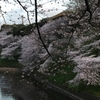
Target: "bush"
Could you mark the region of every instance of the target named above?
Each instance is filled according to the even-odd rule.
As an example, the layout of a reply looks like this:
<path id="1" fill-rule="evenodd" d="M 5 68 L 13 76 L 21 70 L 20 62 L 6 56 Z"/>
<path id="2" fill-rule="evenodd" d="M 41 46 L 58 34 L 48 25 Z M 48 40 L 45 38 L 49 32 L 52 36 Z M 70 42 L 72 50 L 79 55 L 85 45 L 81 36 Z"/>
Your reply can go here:
<path id="1" fill-rule="evenodd" d="M 47 23 L 48 19 L 47 18 L 43 18 L 45 19 L 40 20 L 38 24 L 40 28 L 41 27 L 46 23 Z"/>
<path id="2" fill-rule="evenodd" d="M 32 31 L 33 27 L 34 29 L 34 24 L 27 25 L 19 24 L 17 25 L 13 25 L 12 27 L 12 31 L 8 32 L 7 35 L 12 34 L 15 36 L 17 35 L 17 36 L 21 35 L 22 36 L 29 35 Z"/>

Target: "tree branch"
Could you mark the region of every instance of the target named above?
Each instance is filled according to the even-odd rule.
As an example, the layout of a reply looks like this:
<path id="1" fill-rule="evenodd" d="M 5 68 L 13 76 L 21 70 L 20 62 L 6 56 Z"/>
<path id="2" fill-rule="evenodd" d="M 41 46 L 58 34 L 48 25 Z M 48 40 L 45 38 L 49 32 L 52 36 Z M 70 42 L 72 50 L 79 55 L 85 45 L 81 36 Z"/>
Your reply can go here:
<path id="1" fill-rule="evenodd" d="M 22 8 L 26 11 L 28 20 L 29 22 L 30 25 L 31 23 L 29 18 L 29 14 L 25 7 L 23 6 L 19 0 L 17 0 L 17 1 Z"/>
<path id="2" fill-rule="evenodd" d="M 89 20 L 89 24 L 91 24 L 93 26 L 91 23 L 92 16 L 92 12 L 91 12 L 88 0 L 85 0 L 86 10 L 87 11 L 88 11 L 90 15 Z"/>
<path id="3" fill-rule="evenodd" d="M 31 0 L 30 1 L 31 5 L 33 5 L 34 7 L 34 5 Z"/>
<path id="4" fill-rule="evenodd" d="M 41 41 L 43 45 L 43 46 L 47 52 L 50 57 L 51 55 L 48 50 L 45 44 L 42 39 L 40 31 L 38 25 L 37 12 L 37 0 L 35 0 L 35 21 L 36 27 L 38 32 L 39 38 Z"/>

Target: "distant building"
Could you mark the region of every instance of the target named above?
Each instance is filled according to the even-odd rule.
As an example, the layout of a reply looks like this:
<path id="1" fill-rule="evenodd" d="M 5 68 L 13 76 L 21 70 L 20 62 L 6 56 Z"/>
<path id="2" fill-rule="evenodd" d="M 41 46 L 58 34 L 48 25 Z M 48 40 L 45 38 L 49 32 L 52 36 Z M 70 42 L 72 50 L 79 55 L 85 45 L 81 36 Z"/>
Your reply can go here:
<path id="1" fill-rule="evenodd" d="M 54 20 L 60 17 L 66 16 L 71 13 L 70 11 L 66 10 L 64 11 L 59 13 L 49 18 L 49 20 Z"/>

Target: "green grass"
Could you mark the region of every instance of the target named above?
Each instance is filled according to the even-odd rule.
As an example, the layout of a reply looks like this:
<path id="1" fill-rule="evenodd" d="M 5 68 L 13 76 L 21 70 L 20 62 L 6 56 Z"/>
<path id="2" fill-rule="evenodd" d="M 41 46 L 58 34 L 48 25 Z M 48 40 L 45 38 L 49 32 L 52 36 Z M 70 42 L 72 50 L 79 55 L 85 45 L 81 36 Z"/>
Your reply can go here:
<path id="1" fill-rule="evenodd" d="M 19 64 L 17 60 L 12 60 L 4 59 L 0 59 L 0 67 L 12 67 L 16 68 L 14 67 L 18 68 L 22 68 L 23 66 L 20 64 Z"/>
<path id="2" fill-rule="evenodd" d="M 66 66 L 61 67 L 61 66 L 57 69 L 53 71 L 49 77 L 47 78 L 54 83 L 61 85 L 67 84 L 66 83 L 66 82 L 74 78 L 75 77 L 75 73 L 71 72 L 73 71 L 73 66 L 68 66 L 68 64 L 64 65 Z M 52 68 L 51 70 L 48 71 L 50 71 L 54 70 Z"/>
<path id="3" fill-rule="evenodd" d="M 76 88 L 77 91 L 89 93 L 98 97 L 99 97 L 99 100 L 100 100 L 100 86 L 98 86 L 88 85 L 88 86 L 83 84 L 79 84 L 81 85 L 77 86 L 77 90 Z"/>
<path id="4" fill-rule="evenodd" d="M 57 61 L 60 59 L 57 59 L 59 58 L 55 59 L 55 63 L 52 63 L 49 67 L 48 71 L 46 71 L 47 74 L 43 74 L 35 71 L 35 75 L 36 73 L 38 77 L 42 77 L 43 75 L 43 79 L 47 79 L 50 83 L 54 84 L 62 88 L 67 89 L 78 92 L 83 92 L 92 94 L 100 98 L 100 86 L 98 86 L 86 85 L 85 82 L 81 81 L 81 82 L 80 84 L 76 86 L 75 84 L 69 84 L 68 81 L 74 78 L 76 75 L 77 74 L 73 73 L 73 69 L 75 66 L 75 64 L 71 61 L 66 61 L 62 63 Z M 66 72 L 66 74 L 64 73 L 62 72 Z M 49 76 L 48 74 L 49 72 L 50 74 Z"/>
<path id="5" fill-rule="evenodd" d="M 38 68 L 35 68 L 33 72 L 33 74 L 35 74 L 39 77 L 43 76 L 43 78 L 48 80 L 50 82 L 57 85 L 66 85 L 66 82 L 74 78 L 76 74 L 77 73 L 73 73 L 73 69 L 75 65 L 72 61 L 68 61 L 68 60 L 63 62 L 59 62 L 59 58 L 54 59 L 54 62 L 52 63 L 51 64 L 45 72 L 45 74 L 40 73 L 42 72 L 37 72 Z"/>
<path id="6" fill-rule="evenodd" d="M 99 98 L 100 96 L 100 86 L 90 86 L 92 85 L 88 86 L 86 90 L 92 94 L 97 95 Z"/>
<path id="7" fill-rule="evenodd" d="M 65 86 L 67 82 L 68 81 L 74 78 L 76 74 L 74 72 L 73 74 L 73 69 L 75 65 L 72 61 L 69 61 L 59 62 L 59 58 L 56 58 L 54 63 L 51 64 L 46 72 L 48 74 L 49 72 L 49 75 L 46 75 L 46 77 L 51 83 L 62 86 Z"/>

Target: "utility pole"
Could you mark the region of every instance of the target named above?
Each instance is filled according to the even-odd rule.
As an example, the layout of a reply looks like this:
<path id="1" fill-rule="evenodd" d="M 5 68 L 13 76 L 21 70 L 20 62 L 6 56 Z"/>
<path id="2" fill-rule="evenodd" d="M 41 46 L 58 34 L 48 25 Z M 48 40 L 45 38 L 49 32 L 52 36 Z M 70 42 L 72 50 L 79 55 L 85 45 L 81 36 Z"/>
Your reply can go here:
<path id="1" fill-rule="evenodd" d="M 22 24 L 24 24 L 24 18 L 25 18 L 22 14 L 21 18 L 22 20 Z"/>

